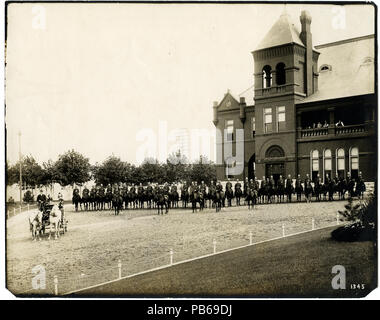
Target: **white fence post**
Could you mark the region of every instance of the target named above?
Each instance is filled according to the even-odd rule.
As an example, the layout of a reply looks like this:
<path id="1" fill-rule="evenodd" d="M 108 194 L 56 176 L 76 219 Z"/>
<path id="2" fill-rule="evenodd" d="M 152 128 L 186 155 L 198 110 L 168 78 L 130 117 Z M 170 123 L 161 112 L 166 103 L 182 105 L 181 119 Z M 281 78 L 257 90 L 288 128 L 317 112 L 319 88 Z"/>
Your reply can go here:
<path id="1" fill-rule="evenodd" d="M 30 206 L 28 202 L 27 207 L 28 213 L 30 209 Z"/>
<path id="2" fill-rule="evenodd" d="M 57 295 L 58 295 L 58 278 L 55 274 L 54 279 L 54 294 Z"/>
<path id="3" fill-rule="evenodd" d="M 215 255 L 216 251 L 216 241 L 214 238 L 213 243 L 213 252 Z"/>
<path id="4" fill-rule="evenodd" d="M 312 220 L 312 230 L 315 230 L 315 221 L 313 217 Z"/>
<path id="5" fill-rule="evenodd" d="M 285 226 L 286 225 L 282 224 L 282 236 L 285 237 Z"/>
<path id="6" fill-rule="evenodd" d="M 22 211 L 22 206 L 20 204 L 20 214 Z"/>
<path id="7" fill-rule="evenodd" d="M 250 245 L 252 245 L 252 231 L 249 232 L 249 237 Z"/>
<path id="8" fill-rule="evenodd" d="M 118 267 L 119 275 L 119 279 L 121 279 L 122 275 L 122 264 L 120 258 L 118 261 Z"/>
<path id="9" fill-rule="evenodd" d="M 336 217 L 336 225 L 339 225 L 339 212 L 337 212 Z"/>
<path id="10" fill-rule="evenodd" d="M 173 249 L 170 249 L 170 265 L 174 264 L 173 263 L 173 253 L 174 255 Z"/>
<path id="11" fill-rule="evenodd" d="M 14 217 L 16 214 L 16 208 L 14 206 Z"/>

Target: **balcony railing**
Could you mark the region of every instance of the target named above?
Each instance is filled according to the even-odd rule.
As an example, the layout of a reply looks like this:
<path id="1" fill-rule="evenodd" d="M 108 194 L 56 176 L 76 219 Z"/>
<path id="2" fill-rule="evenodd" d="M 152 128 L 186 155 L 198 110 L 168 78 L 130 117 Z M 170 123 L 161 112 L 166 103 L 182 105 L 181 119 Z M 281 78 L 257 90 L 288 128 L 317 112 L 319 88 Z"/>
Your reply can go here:
<path id="1" fill-rule="evenodd" d="M 313 129 L 302 129 L 301 132 L 301 138 L 309 137 L 313 137 L 320 136 L 328 135 L 328 128 L 315 128 Z"/>
<path id="2" fill-rule="evenodd" d="M 365 131 L 365 126 L 364 124 L 360 124 L 358 125 L 351 125 L 339 127 L 335 127 L 335 133 L 336 135 L 347 134 L 363 132 Z"/>
<path id="3" fill-rule="evenodd" d="M 306 129 L 302 129 L 298 131 L 298 137 L 301 138 L 308 138 L 332 135 L 342 135 L 353 134 L 362 133 L 367 131 L 365 124 L 355 124 L 357 125 L 338 126 L 340 127 L 332 126 L 322 128 Z"/>

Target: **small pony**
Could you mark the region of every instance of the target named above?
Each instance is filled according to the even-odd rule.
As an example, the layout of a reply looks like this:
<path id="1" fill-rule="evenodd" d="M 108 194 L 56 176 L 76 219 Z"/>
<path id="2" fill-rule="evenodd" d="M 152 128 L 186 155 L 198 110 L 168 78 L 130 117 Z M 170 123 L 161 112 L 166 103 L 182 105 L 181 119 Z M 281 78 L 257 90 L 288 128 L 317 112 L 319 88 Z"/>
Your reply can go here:
<path id="1" fill-rule="evenodd" d="M 53 227 L 54 225 L 54 229 L 55 239 L 56 239 L 60 237 L 60 229 L 62 218 L 62 212 L 58 205 L 56 204 L 55 204 L 52 209 L 50 213 L 49 219 L 50 227 L 49 231 L 49 235 L 48 239 L 50 240 Z"/>
<path id="2" fill-rule="evenodd" d="M 30 229 L 31 233 L 32 231 L 32 240 L 35 241 L 36 241 L 37 237 L 41 242 L 40 233 L 42 225 L 42 211 L 41 211 L 37 209 L 32 211 L 31 211 L 28 218 L 29 219 Z"/>

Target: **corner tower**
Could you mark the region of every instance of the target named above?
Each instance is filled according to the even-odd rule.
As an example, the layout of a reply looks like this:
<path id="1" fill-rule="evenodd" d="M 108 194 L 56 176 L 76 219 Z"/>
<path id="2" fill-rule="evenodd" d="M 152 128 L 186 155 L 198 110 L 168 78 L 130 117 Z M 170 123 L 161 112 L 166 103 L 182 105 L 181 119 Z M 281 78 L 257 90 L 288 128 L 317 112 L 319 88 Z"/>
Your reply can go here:
<path id="1" fill-rule="evenodd" d="M 254 60 L 256 131 L 256 169 L 258 178 L 271 175 L 276 179 L 281 175 L 291 174 L 293 178 L 297 172 L 296 145 L 296 115 L 295 104 L 317 91 L 317 75 L 313 70 L 317 70 L 318 54 L 312 47 L 311 28 L 311 16 L 304 10 L 300 17 L 302 32 L 298 30 L 287 13 L 282 14 L 252 53 Z"/>

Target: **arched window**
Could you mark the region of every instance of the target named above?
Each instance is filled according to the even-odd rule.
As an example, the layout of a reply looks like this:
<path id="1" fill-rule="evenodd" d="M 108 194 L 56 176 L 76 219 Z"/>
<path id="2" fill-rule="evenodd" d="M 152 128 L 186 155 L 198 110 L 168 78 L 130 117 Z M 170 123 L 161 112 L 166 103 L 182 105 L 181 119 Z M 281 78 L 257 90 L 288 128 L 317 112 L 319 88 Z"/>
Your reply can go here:
<path id="1" fill-rule="evenodd" d="M 344 178 L 345 174 L 345 153 L 344 149 L 341 148 L 337 150 L 336 157 L 337 175 L 340 178 Z"/>
<path id="2" fill-rule="evenodd" d="M 263 74 L 263 88 L 268 88 L 272 86 L 272 79 L 271 68 L 269 65 L 265 65 L 262 72 Z"/>
<path id="3" fill-rule="evenodd" d="M 329 65 L 325 64 L 321 66 L 319 70 L 321 72 L 327 71 L 331 71 L 332 69 L 331 65 Z"/>
<path id="4" fill-rule="evenodd" d="M 286 82 L 285 68 L 285 64 L 281 62 L 282 63 L 278 63 L 276 67 L 276 84 L 279 85 L 284 85 Z"/>
<path id="5" fill-rule="evenodd" d="M 317 176 L 317 175 L 319 172 L 319 154 L 318 150 L 315 150 L 311 151 L 311 176 L 313 182 Z"/>
<path id="6" fill-rule="evenodd" d="M 332 165 L 332 154 L 330 149 L 325 149 L 324 152 L 323 156 L 324 160 L 324 168 L 323 166 L 324 171 L 324 175 L 323 176 L 325 180 L 326 174 L 328 174 L 331 179 Z"/>
<path id="7" fill-rule="evenodd" d="M 357 147 L 354 147 L 350 149 L 350 169 L 351 177 L 357 179 L 359 170 L 359 152 Z"/>
<path id="8" fill-rule="evenodd" d="M 266 158 L 271 158 L 284 157 L 285 155 L 284 151 L 281 147 L 277 145 L 272 145 L 274 146 L 269 147 L 266 152 L 265 155 Z"/>

